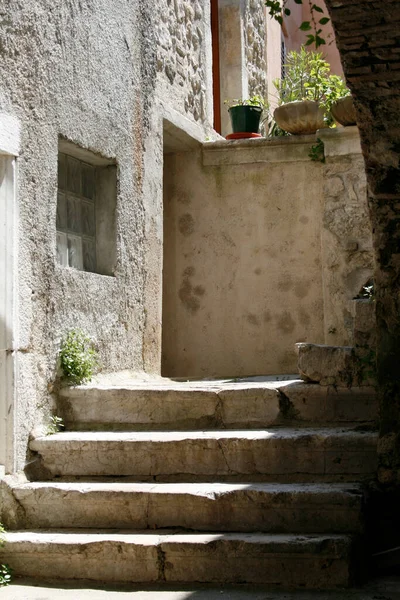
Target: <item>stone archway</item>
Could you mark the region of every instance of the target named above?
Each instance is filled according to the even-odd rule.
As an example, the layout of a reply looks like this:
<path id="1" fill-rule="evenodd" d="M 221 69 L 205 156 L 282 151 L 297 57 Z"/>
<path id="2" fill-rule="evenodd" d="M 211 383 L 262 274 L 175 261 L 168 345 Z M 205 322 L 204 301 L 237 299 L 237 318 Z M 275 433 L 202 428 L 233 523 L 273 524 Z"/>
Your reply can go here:
<path id="1" fill-rule="evenodd" d="M 400 483 L 400 116 L 400 0 L 326 0 L 333 24 L 346 78 L 355 100 L 368 184 L 368 201 L 375 248 L 375 278 L 377 291 L 376 300 L 378 342 L 377 347 L 378 380 L 381 392 L 381 426 L 379 479 L 381 483 L 390 484 Z"/>

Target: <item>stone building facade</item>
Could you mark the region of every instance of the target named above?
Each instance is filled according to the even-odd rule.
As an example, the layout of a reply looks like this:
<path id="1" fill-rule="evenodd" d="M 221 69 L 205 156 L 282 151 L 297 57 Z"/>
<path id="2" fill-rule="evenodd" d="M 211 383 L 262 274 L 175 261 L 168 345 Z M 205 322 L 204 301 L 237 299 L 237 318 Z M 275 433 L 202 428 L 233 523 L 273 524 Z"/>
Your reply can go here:
<path id="1" fill-rule="evenodd" d="M 295 163 L 294 144 L 271 146 L 262 141 L 264 158 L 260 159 L 244 145 L 223 146 L 241 157 L 236 162 L 226 158 L 214 165 L 212 177 L 205 182 L 198 157 L 212 155 L 209 140 L 220 139 L 212 127 L 214 114 L 211 9 L 209 0 L 164 0 L 154 3 L 122 0 L 97 2 L 70 0 L 59 4 L 0 0 L 0 12 L 3 22 L 0 32 L 0 196 L 3 204 L 0 225 L 0 331 L 0 462 L 8 473 L 21 469 L 30 459 L 26 446 L 32 428 L 46 422 L 54 408 L 58 382 L 57 359 L 61 340 L 70 329 L 82 329 L 96 341 L 103 372 L 121 371 L 161 373 L 163 302 L 163 285 L 169 299 L 175 290 L 163 274 L 164 238 L 173 243 L 162 203 L 173 199 L 183 207 L 195 199 L 200 213 L 202 194 L 213 189 L 219 199 L 221 188 L 234 172 L 249 203 L 256 197 L 265 229 L 275 227 L 268 189 L 281 194 L 284 162 Z M 219 46 L 221 78 L 220 103 L 227 97 L 266 94 L 265 23 L 261 0 L 220 0 Z M 339 165 L 326 167 L 328 178 L 352 181 L 357 203 L 364 204 L 362 170 L 359 149 Z M 318 183 L 308 200 L 303 188 L 299 198 L 315 204 L 322 219 L 322 166 L 310 163 L 306 149 L 314 140 L 305 140 L 298 158 Z M 318 251 L 307 248 L 322 295 L 321 246 Z M 262 348 L 261 329 L 257 327 L 259 316 L 245 308 L 251 341 L 256 331 L 261 332 L 256 342 Z M 325 340 L 323 303 L 320 295 L 315 327 L 320 341 Z M 352 267 L 369 269 L 370 260 L 353 246 Z M 215 227 L 212 199 L 209 195 L 201 219 Z M 294 368 L 293 357 L 265 369 L 286 370 Z M 207 241 L 200 240 L 186 251 L 201 256 Z M 346 203 L 347 188 L 337 184 L 338 206 Z M 218 250 L 207 257 L 206 271 L 212 273 Z M 185 167 L 193 169 L 187 187 L 181 190 Z M 340 245 L 335 250 L 340 265 L 349 268 Z M 289 337 L 284 349 L 302 339 L 291 338 L 286 321 L 281 324 Z M 288 186 L 281 201 L 287 206 L 294 190 Z M 203 282 L 194 282 L 194 294 L 201 298 Z M 246 366 L 246 374 L 262 371 L 262 361 L 256 367 Z M 345 325 L 336 342 L 349 339 Z M 274 170 L 274 187 L 268 183 L 268 169 Z M 187 233 L 192 227 L 190 219 L 180 224 Z M 314 238 L 322 230 L 322 220 L 314 226 Z M 222 295 L 228 293 L 229 281 L 222 280 Z M 185 243 L 194 240 L 199 230 L 194 229 L 194 236 L 184 236 Z M 246 240 L 238 240 L 237 260 Z M 352 239 L 367 251 L 366 240 Z M 257 226 L 249 208 L 249 227 Z M 363 272 L 350 291 L 368 276 Z M 220 227 L 229 238 L 229 222 Z M 262 285 L 256 303 L 265 299 Z M 216 374 L 236 367 L 234 361 Z M 330 232 L 337 235 L 330 216 Z M 293 263 L 286 268 L 289 278 Z M 342 328 L 342 315 L 336 319 Z"/>

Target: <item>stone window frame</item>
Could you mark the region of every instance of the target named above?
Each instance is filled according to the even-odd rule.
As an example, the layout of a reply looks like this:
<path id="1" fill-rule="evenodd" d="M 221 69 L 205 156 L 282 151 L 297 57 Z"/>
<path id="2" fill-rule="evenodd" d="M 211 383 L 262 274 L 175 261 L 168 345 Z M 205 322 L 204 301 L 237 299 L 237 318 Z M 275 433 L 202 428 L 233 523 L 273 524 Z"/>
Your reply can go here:
<path id="1" fill-rule="evenodd" d="M 117 165 L 115 160 L 106 158 L 93 152 L 80 147 L 60 137 L 58 151 L 58 176 L 57 199 L 56 234 L 56 247 L 57 263 L 63 268 L 72 268 L 84 273 L 96 273 L 102 275 L 114 276 L 116 257 L 116 214 L 117 192 Z M 72 226 L 68 216 L 67 206 L 75 206 L 80 214 L 77 225 Z M 74 240 L 81 251 L 72 259 L 68 252 Z M 69 180 L 68 168 L 76 168 L 79 175 L 72 184 Z M 85 226 L 82 214 L 85 207 L 87 216 L 92 213 L 92 224 Z M 88 260 L 88 251 L 85 258 L 84 246 L 88 249 L 92 244 L 92 259 Z M 64 249 L 64 255 L 59 252 L 59 240 L 68 245 Z M 63 199 L 64 209 L 60 211 L 60 199 Z M 90 223 L 89 217 L 85 222 Z"/>

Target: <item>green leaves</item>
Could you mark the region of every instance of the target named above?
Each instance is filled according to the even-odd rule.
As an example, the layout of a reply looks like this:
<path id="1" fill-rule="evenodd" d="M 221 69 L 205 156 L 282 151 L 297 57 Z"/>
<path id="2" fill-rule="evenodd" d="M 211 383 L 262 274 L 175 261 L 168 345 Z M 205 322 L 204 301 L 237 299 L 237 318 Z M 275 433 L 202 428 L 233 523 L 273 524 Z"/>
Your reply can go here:
<path id="1" fill-rule="evenodd" d="M 6 564 L 0 564 L 0 587 L 4 586 L 9 585 L 12 579 L 12 569 Z M 5 530 L 2 524 L 0 522 L 0 547 L 5 546 L 5 540 L 4 538 Z"/>
<path id="2" fill-rule="evenodd" d="M 350 94 L 350 93 L 343 79 L 336 75 L 331 75 L 329 63 L 323 57 L 321 52 L 307 50 L 303 45 L 298 52 L 288 52 L 285 68 L 285 76 L 283 80 L 279 79 L 272 81 L 278 93 L 280 104 L 297 101 L 306 100 L 319 102 L 325 113 L 325 120 L 328 127 L 333 121 L 330 115 L 330 108 L 335 101 Z M 315 38 L 314 34 L 309 34 L 310 43 L 314 42 L 320 44 L 325 42 Z"/>
<path id="3" fill-rule="evenodd" d="M 64 430 L 65 426 L 62 418 L 55 415 L 50 417 L 49 423 L 47 427 L 47 435 L 52 435 L 63 430 Z"/>
<path id="4" fill-rule="evenodd" d="M 12 580 L 12 569 L 6 564 L 0 564 L 0 587 L 2 587 L 6 586 L 10 584 Z"/>
<path id="5" fill-rule="evenodd" d="M 311 21 L 303 21 L 299 27 L 301 31 L 306 32 L 314 30 L 314 33 L 307 35 L 305 44 L 306 46 L 315 45 L 316 49 L 321 46 L 326 44 L 325 38 L 321 35 L 322 30 L 318 29 L 318 25 L 325 26 L 330 20 L 330 18 L 324 15 L 324 10 L 316 4 L 308 0 L 311 16 Z M 269 12 L 270 17 L 277 21 L 282 26 L 285 18 L 291 17 L 291 10 L 287 6 L 288 0 L 282 0 L 282 2 L 275 0 L 265 0 L 265 5 Z M 294 0 L 295 4 L 299 5 L 303 5 L 303 0 Z M 321 18 L 318 17 L 322 14 Z"/>
<path id="6" fill-rule="evenodd" d="M 68 333 L 66 338 L 62 344 L 60 352 L 60 359 L 61 367 L 67 380 L 74 385 L 78 385 L 87 382 L 91 380 L 96 366 L 98 365 L 97 352 L 94 348 L 92 340 L 80 330 L 73 330 Z"/>

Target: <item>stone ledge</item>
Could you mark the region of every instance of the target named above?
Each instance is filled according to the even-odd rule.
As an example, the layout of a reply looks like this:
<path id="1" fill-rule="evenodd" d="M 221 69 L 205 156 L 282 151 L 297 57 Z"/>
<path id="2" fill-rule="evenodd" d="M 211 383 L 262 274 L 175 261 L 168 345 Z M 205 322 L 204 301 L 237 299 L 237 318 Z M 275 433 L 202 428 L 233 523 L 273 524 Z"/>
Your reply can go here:
<path id="1" fill-rule="evenodd" d="M 328 128 L 318 130 L 316 136 L 324 142 L 324 152 L 326 158 L 338 156 L 343 156 L 353 154 L 357 154 L 361 155 L 361 149 L 359 131 L 357 126 L 350 126 L 346 127 Z"/>
<path id="2" fill-rule="evenodd" d="M 305 136 L 293 136 L 281 138 L 262 138 L 241 140 L 221 141 L 203 144 L 203 166 L 217 166 L 253 163 L 274 162 L 305 162 L 310 161 L 309 152 L 311 147 L 316 141 L 316 135 L 309 135 Z"/>

